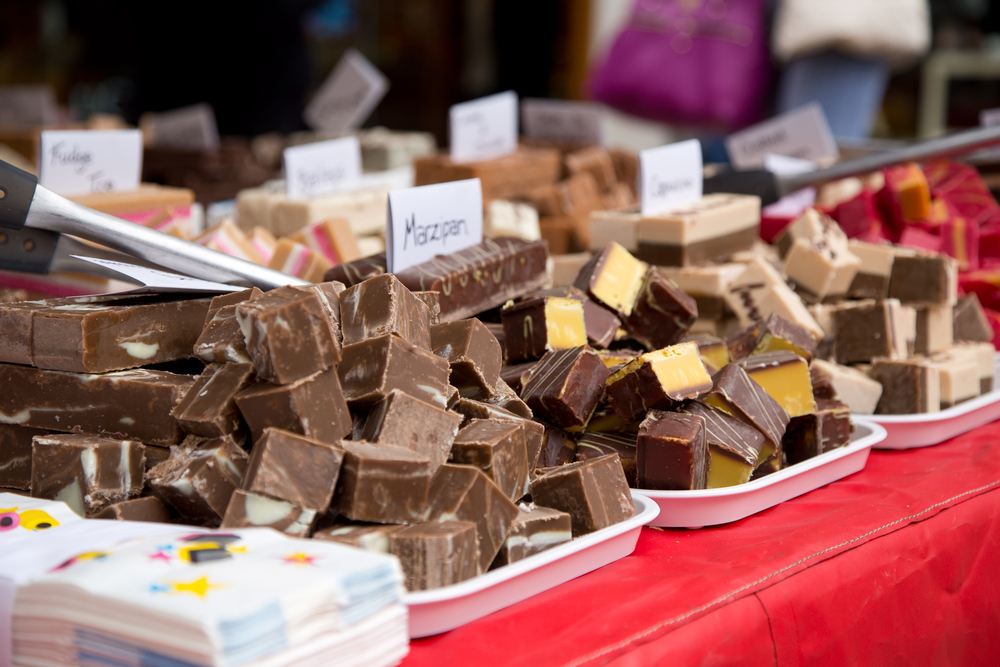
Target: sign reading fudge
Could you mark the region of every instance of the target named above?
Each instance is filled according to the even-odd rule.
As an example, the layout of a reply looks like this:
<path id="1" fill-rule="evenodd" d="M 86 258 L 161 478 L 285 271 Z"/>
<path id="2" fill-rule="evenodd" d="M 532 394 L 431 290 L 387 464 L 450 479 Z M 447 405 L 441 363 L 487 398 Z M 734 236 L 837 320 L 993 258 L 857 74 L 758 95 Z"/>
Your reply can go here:
<path id="1" fill-rule="evenodd" d="M 643 216 L 649 216 L 699 201 L 703 191 L 702 156 L 700 143 L 697 139 L 693 139 L 640 152 L 640 188 L 641 212 Z"/>
<path id="2" fill-rule="evenodd" d="M 389 86 L 388 79 L 358 51 L 352 48 L 347 50 L 333 71 L 314 96 L 305 110 L 303 119 L 315 130 L 338 132 L 353 130 L 361 126 L 388 90 Z"/>
<path id="3" fill-rule="evenodd" d="M 283 155 L 288 197 L 293 198 L 304 198 L 352 188 L 359 183 L 361 176 L 361 158 L 360 145 L 356 136 L 351 136 L 333 140 L 292 147 L 285 149 Z"/>
<path id="4" fill-rule="evenodd" d="M 396 273 L 434 259 L 438 255 L 449 254 L 482 243 L 483 218 L 482 189 L 478 178 L 393 191 L 389 193 L 389 213 L 386 232 L 386 258 L 389 272 Z"/>
<path id="5" fill-rule="evenodd" d="M 733 165 L 739 170 L 763 168 L 767 154 L 774 154 L 816 161 L 839 156 L 829 125 L 821 107 L 815 102 L 729 135 L 725 141 L 726 149 Z"/>
<path id="6" fill-rule="evenodd" d="M 521 113 L 522 129 L 524 136 L 529 138 L 592 145 L 603 145 L 603 132 L 601 111 L 599 106 L 593 103 L 563 100 L 537 99 L 526 99 L 521 102 Z"/>
<path id="7" fill-rule="evenodd" d="M 39 169 L 39 184 L 61 195 L 76 195 L 135 190 L 139 187 L 142 164 L 142 134 L 137 130 L 114 130 L 110 131 L 45 131 L 41 133 Z"/>
<path id="8" fill-rule="evenodd" d="M 450 156 L 453 162 L 468 162 L 492 159 L 513 153 L 517 147 L 518 122 L 517 113 L 518 101 L 516 93 L 509 91 L 467 102 L 454 105 L 449 110 L 449 132 Z"/>

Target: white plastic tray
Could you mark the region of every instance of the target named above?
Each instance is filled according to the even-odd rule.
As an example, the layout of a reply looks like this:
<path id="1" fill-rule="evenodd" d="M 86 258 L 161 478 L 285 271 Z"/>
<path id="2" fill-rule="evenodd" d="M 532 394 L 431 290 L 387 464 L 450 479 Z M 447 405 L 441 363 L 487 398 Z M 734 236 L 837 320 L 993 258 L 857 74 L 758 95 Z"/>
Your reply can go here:
<path id="1" fill-rule="evenodd" d="M 876 445 L 876 449 L 891 449 L 898 450 L 936 445 L 940 443 L 1000 418 L 1000 388 L 996 384 L 1000 379 L 1000 353 L 997 357 L 997 373 L 994 380 L 994 390 L 970 400 L 936 413 L 905 415 L 852 415 L 852 419 L 864 419 L 882 425 L 887 431 L 887 438 Z"/>
<path id="2" fill-rule="evenodd" d="M 641 527 L 654 520 L 660 508 L 645 496 L 634 492 L 635 515 L 622 522 L 464 582 L 433 590 L 409 593 L 403 597 L 409 609 L 409 632 L 411 638 L 425 637 L 450 630 L 537 594 L 631 554 L 637 542 Z"/>
<path id="3" fill-rule="evenodd" d="M 864 468 L 872 446 L 886 437 L 886 431 L 879 425 L 860 419 L 855 419 L 856 428 L 851 444 L 831 451 L 754 481 L 745 484 L 717 489 L 686 491 L 660 491 L 636 489 L 638 493 L 646 495 L 659 504 L 660 514 L 649 524 L 654 526 L 692 529 L 732 522 L 744 518 L 859 471 Z"/>

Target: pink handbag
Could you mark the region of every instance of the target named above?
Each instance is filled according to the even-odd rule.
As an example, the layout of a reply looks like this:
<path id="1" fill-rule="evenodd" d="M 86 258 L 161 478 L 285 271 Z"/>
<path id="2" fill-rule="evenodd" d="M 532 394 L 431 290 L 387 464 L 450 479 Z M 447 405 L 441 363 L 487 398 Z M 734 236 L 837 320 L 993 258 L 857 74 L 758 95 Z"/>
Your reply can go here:
<path id="1" fill-rule="evenodd" d="M 684 125 L 717 126 L 733 129 L 748 125 L 759 119 L 763 100 L 767 92 L 771 70 L 766 29 L 766 0 L 637 0 L 629 23 L 617 37 L 606 57 L 592 72 L 588 88 L 593 98 L 624 112 L 649 119 Z"/>

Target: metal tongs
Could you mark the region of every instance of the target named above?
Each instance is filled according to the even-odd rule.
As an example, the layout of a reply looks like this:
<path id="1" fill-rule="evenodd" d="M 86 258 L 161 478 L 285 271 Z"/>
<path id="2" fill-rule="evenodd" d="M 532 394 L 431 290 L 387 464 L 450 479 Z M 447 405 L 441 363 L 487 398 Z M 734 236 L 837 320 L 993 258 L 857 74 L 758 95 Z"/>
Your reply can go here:
<path id="1" fill-rule="evenodd" d="M 76 259 L 72 255 L 81 255 L 164 269 L 204 280 L 267 290 L 286 285 L 306 285 L 308 281 L 219 252 L 179 238 L 93 210 L 70 201 L 39 185 L 35 176 L 0 160 L 0 269 L 42 274 L 54 271 L 101 272 L 96 265 Z M 72 235 L 105 247 L 98 248 L 66 235 Z"/>

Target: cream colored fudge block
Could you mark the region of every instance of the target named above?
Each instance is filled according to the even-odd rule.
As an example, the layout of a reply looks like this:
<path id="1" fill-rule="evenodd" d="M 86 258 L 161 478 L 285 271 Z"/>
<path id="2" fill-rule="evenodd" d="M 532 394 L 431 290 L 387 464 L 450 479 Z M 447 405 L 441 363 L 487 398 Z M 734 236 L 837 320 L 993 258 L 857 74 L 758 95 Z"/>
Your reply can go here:
<path id="1" fill-rule="evenodd" d="M 637 205 L 622 209 L 601 211 L 593 211 L 590 215 L 590 231 L 589 250 L 594 251 L 601 251 L 609 242 L 617 242 L 634 254 L 637 250 L 637 242 L 636 231 L 640 216 Z"/>
<path id="2" fill-rule="evenodd" d="M 844 297 L 861 263 L 859 259 L 847 250 L 846 242 L 840 247 L 811 239 L 799 238 L 792 245 L 786 256 L 785 272 L 796 285 L 796 291 L 807 301 L 815 303 L 828 298 Z"/>
<path id="3" fill-rule="evenodd" d="M 716 193 L 706 195 L 699 201 L 684 207 L 654 216 L 639 218 L 636 231 L 638 245 L 637 256 L 648 263 L 663 266 L 685 266 L 704 262 L 725 260 L 734 253 L 751 247 L 759 237 L 760 215 L 760 199 L 754 196 Z"/>
<path id="4" fill-rule="evenodd" d="M 873 414 L 883 391 L 882 385 L 862 371 L 832 362 L 818 359 L 813 359 L 812 366 L 820 370 L 829 377 L 840 400 L 849 405 L 851 413 L 858 414 Z"/>
<path id="5" fill-rule="evenodd" d="M 775 313 L 807 330 L 818 339 L 822 339 L 826 336 L 824 330 L 810 313 L 801 299 L 785 282 L 781 274 L 763 259 L 757 258 L 746 265 L 746 269 L 732 281 L 725 295 L 726 302 L 739 319 L 742 325 L 746 327 Z"/>

